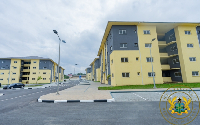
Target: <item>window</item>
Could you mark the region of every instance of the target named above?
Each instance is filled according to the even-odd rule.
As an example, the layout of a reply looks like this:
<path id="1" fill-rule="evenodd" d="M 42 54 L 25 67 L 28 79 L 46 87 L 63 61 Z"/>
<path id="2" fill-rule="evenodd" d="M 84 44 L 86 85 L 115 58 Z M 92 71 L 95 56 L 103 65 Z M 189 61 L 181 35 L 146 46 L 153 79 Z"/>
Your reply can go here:
<path id="1" fill-rule="evenodd" d="M 172 60 L 173 64 L 178 63 L 179 63 L 179 59 L 174 59 Z"/>
<path id="2" fill-rule="evenodd" d="M 0 79 L 0 80 L 4 80 L 2 79 Z"/>
<path id="3" fill-rule="evenodd" d="M 110 48 L 110 51 L 112 51 L 112 45 Z"/>
<path id="4" fill-rule="evenodd" d="M 4 75 L 4 73 L 1 73 L 1 75 Z"/>
<path id="5" fill-rule="evenodd" d="M 114 74 L 112 72 L 112 77 L 114 77 Z"/>
<path id="6" fill-rule="evenodd" d="M 174 73 L 175 77 L 181 77 L 181 73 L 180 72 L 176 72 Z"/>
<path id="7" fill-rule="evenodd" d="M 35 80 L 35 78 L 32 78 L 32 80 Z"/>
<path id="8" fill-rule="evenodd" d="M 119 30 L 119 34 L 126 34 L 126 30 Z"/>
<path id="9" fill-rule="evenodd" d="M 120 48 L 127 48 L 127 43 L 120 43 Z"/>
<path id="10" fill-rule="evenodd" d="M 144 34 L 150 34 L 150 30 L 144 30 L 144 32 L 143 30 Z"/>
<path id="11" fill-rule="evenodd" d="M 113 58 L 111 61 L 112 65 L 113 63 Z"/>
<path id="12" fill-rule="evenodd" d="M 36 61 L 32 62 L 35 63 L 36 63 Z"/>
<path id="13" fill-rule="evenodd" d="M 189 60 L 192 61 L 196 61 L 196 57 L 189 57 Z"/>
<path id="14" fill-rule="evenodd" d="M 151 43 L 145 43 L 145 47 L 148 48 L 152 47 L 151 46 Z"/>
<path id="15" fill-rule="evenodd" d="M 147 62 L 153 62 L 153 56 L 152 58 L 150 57 L 146 57 Z"/>
<path id="16" fill-rule="evenodd" d="M 12 67 L 15 69 L 17 69 L 17 67 Z"/>
<path id="17" fill-rule="evenodd" d="M 43 80 L 46 80 L 46 78 L 43 78 Z"/>
<path id="18" fill-rule="evenodd" d="M 129 77 L 129 73 L 122 73 L 122 77 Z"/>
<path id="19" fill-rule="evenodd" d="M 36 72 L 33 72 L 33 74 L 36 74 Z"/>
<path id="20" fill-rule="evenodd" d="M 17 73 L 12 73 L 15 74 Z"/>
<path id="21" fill-rule="evenodd" d="M 14 61 L 14 63 L 17 63 L 17 61 Z"/>
<path id="22" fill-rule="evenodd" d="M 139 59 L 139 57 L 136 57 L 136 61 L 140 60 Z"/>
<path id="23" fill-rule="evenodd" d="M 5 63 L 5 61 L 2 61 L 2 63 Z"/>
<path id="24" fill-rule="evenodd" d="M 192 33 L 189 31 L 185 31 L 185 34 L 190 35 Z"/>
<path id="25" fill-rule="evenodd" d="M 199 72 L 197 71 L 192 71 L 192 76 L 199 76 Z"/>
<path id="26" fill-rule="evenodd" d="M 36 69 L 36 67 L 33 67 L 33 69 Z"/>
<path id="27" fill-rule="evenodd" d="M 148 72 L 148 76 L 151 77 L 153 77 L 154 76 L 155 78 L 155 72 Z"/>
<path id="28" fill-rule="evenodd" d="M 1 69 L 5 69 L 5 67 L 1 67 Z"/>
<path id="29" fill-rule="evenodd" d="M 128 62 L 128 58 L 121 58 L 121 62 Z"/>
<path id="30" fill-rule="evenodd" d="M 12 80 L 15 80 L 15 78 L 12 78 Z"/>
<path id="31" fill-rule="evenodd" d="M 46 74 L 46 72 L 43 72 L 43 74 Z"/>
<path id="32" fill-rule="evenodd" d="M 193 48 L 193 44 L 187 44 L 188 49 L 189 48 Z"/>
<path id="33" fill-rule="evenodd" d="M 134 47 L 138 47 L 138 43 L 134 43 Z"/>
<path id="34" fill-rule="evenodd" d="M 137 72 L 137 75 L 140 76 L 140 72 Z"/>

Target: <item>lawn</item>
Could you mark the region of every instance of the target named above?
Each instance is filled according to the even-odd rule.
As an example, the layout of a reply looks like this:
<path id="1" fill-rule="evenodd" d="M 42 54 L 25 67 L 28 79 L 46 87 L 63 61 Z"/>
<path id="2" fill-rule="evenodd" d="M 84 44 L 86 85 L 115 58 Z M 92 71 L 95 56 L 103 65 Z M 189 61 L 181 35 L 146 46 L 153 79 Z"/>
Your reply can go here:
<path id="1" fill-rule="evenodd" d="M 98 90 L 115 90 L 130 89 L 151 89 L 155 86 L 152 84 L 148 84 L 150 85 L 135 85 L 119 86 L 103 87 L 98 87 Z M 184 85 L 184 86 L 172 87 L 175 88 L 185 88 L 187 87 L 183 87 L 186 86 L 190 88 L 200 88 L 200 83 L 170 83 L 168 84 L 156 84 L 156 87 L 159 88 L 169 88 L 176 85 Z"/>
<path id="2" fill-rule="evenodd" d="M 99 81 L 92 81 L 95 82 L 101 82 Z"/>
<path id="3" fill-rule="evenodd" d="M 43 85 L 25 85 L 25 87 L 34 87 L 41 86 Z"/>

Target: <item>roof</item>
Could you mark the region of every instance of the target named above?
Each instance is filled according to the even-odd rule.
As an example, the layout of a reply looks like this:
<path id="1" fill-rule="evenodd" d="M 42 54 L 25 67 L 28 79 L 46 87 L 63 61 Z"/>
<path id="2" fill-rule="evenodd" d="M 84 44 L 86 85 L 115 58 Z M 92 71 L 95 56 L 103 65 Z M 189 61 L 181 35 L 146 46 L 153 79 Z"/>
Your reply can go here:
<path id="1" fill-rule="evenodd" d="M 167 30 L 171 28 L 171 29 L 179 25 L 191 25 L 196 26 L 200 25 L 200 22 L 149 22 L 139 21 L 135 22 L 123 21 L 108 21 L 103 37 L 101 42 L 99 50 L 97 56 L 99 56 L 104 45 L 106 41 L 108 35 L 113 24 L 114 25 L 138 25 L 136 26 L 141 25 L 139 26 L 152 25 L 161 26 L 162 28 L 160 28 L 161 30 L 164 27 Z M 167 24 L 167 28 L 166 26 Z"/>
<path id="2" fill-rule="evenodd" d="M 95 58 L 94 60 L 90 65 L 90 66 L 98 59 L 100 58 Z"/>

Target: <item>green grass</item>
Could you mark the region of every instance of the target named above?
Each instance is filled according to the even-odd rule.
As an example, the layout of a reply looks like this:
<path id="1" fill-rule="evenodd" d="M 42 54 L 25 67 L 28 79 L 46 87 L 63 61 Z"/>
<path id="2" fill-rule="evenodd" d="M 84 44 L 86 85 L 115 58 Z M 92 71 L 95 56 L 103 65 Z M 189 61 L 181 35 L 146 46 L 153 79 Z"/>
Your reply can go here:
<path id="1" fill-rule="evenodd" d="M 135 85 L 119 86 L 103 87 L 98 87 L 98 90 L 115 90 L 130 89 L 151 89 L 155 86 L 152 84 L 148 84 L 150 85 Z M 186 86 L 190 88 L 200 88 L 200 83 L 170 83 L 168 84 L 156 84 L 156 87 L 159 88 L 169 88 L 176 85 L 184 85 L 184 86 L 172 87 L 175 88 L 185 88 L 187 87 L 183 87 Z"/>
<path id="2" fill-rule="evenodd" d="M 43 85 L 25 85 L 25 87 L 34 87 L 41 86 Z"/>
<path id="3" fill-rule="evenodd" d="M 101 82 L 99 81 L 92 81 L 95 82 Z"/>

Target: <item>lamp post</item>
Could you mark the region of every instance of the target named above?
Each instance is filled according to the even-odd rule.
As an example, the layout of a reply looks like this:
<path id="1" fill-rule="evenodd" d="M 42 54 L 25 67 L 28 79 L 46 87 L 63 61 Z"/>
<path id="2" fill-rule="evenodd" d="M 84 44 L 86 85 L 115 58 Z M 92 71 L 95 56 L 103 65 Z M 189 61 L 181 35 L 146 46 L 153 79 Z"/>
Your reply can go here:
<path id="1" fill-rule="evenodd" d="M 74 69 L 74 76 L 75 74 L 75 67 Z M 77 65 L 79 64 L 74 64 Z"/>
<path id="2" fill-rule="evenodd" d="M 61 40 L 59 36 L 57 31 L 55 30 L 52 31 L 58 36 L 59 40 L 59 54 L 58 67 L 57 72 L 58 70 L 58 77 L 57 90 L 57 94 L 55 95 L 59 95 L 59 91 L 58 93 L 59 89 L 59 72 L 60 58 L 60 44 Z M 63 40 L 62 41 L 63 43 L 67 43 Z"/>
<path id="3" fill-rule="evenodd" d="M 151 53 L 152 41 L 153 41 L 157 38 L 153 38 L 151 42 L 151 48 L 149 43 L 149 46 L 150 50 L 151 60 L 152 70 L 153 76 L 154 88 L 153 86 L 154 90 L 156 88 L 155 84 L 155 80 L 154 75 L 155 75 L 153 70 L 153 66 L 152 59 L 153 61 Z"/>
<path id="4" fill-rule="evenodd" d="M 10 75 L 10 71 L 9 69 L 9 74 L 8 83 L 9 85 Z M 12 67 L 14 67 L 13 65 Z M 10 68 L 11 70 L 11 67 Z"/>

